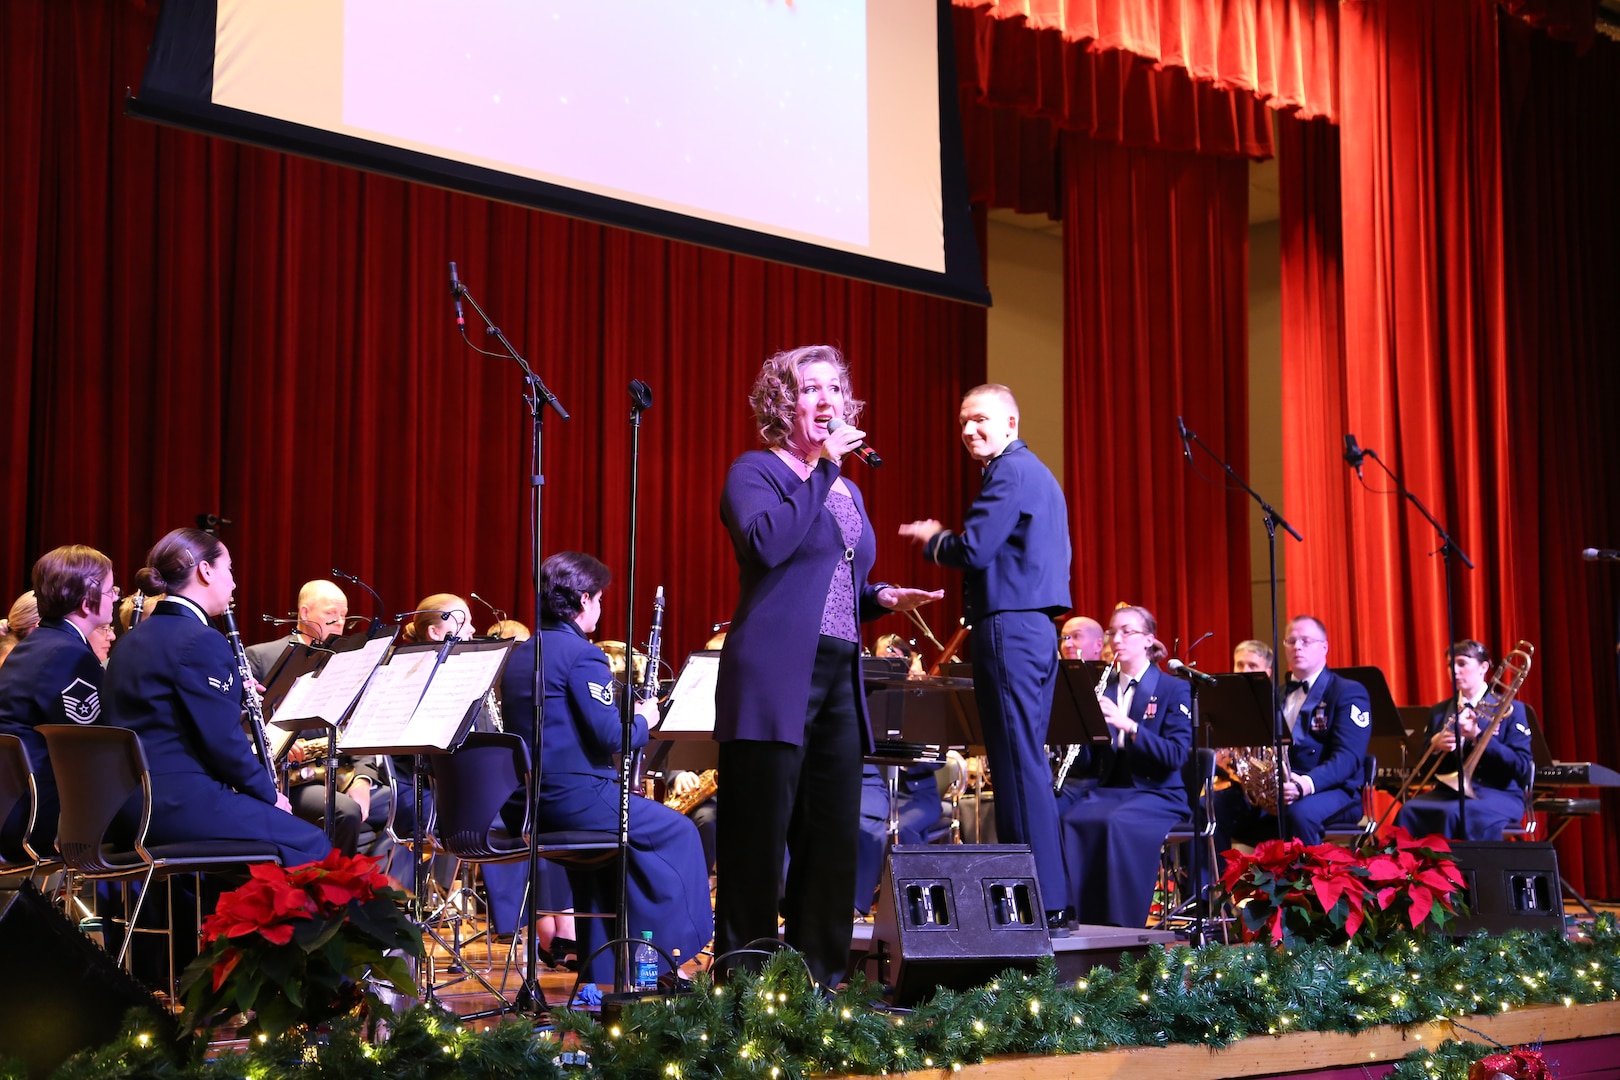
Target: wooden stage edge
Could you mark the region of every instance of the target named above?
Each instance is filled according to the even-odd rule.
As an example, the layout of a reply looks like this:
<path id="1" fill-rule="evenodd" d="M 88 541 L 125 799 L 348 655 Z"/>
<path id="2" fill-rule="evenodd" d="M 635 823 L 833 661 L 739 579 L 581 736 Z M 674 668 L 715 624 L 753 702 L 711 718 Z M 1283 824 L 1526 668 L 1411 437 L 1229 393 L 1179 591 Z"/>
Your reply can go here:
<path id="1" fill-rule="evenodd" d="M 1405 1029 L 1389 1026 L 1373 1028 L 1356 1035 L 1311 1032 L 1249 1038 L 1220 1049 L 1194 1045 L 1118 1049 L 1075 1055 L 1034 1055 L 998 1058 L 961 1068 L 961 1080 L 1065 1080 L 1081 1073 L 1089 1080 L 1116 1077 L 1193 1080 L 1270 1076 L 1302 1072 L 1322 1073 L 1392 1063 L 1417 1049 L 1431 1048 L 1448 1039 L 1481 1042 L 1492 1040 L 1510 1046 L 1541 1042 L 1547 1044 L 1549 1061 L 1556 1057 L 1552 1044 L 1620 1034 L 1620 1001 L 1588 1005 L 1527 1007 L 1496 1015 L 1478 1015 L 1440 1023 L 1421 1024 Z"/>

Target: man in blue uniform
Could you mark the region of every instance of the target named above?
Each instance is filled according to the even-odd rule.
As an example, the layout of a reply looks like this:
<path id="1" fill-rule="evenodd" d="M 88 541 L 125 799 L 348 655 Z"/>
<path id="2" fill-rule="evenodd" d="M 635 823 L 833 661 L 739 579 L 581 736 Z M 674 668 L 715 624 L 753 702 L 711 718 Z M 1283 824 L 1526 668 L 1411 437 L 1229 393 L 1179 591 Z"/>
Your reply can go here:
<path id="1" fill-rule="evenodd" d="M 1058 642 L 1052 618 L 1070 609 L 1070 544 L 1065 497 L 1053 474 L 1018 437 L 1018 403 L 1006 386 L 987 384 L 968 391 L 958 412 L 962 438 L 971 456 L 984 467 L 983 485 L 959 533 L 947 530 L 935 519 L 901 525 L 900 534 L 922 542 L 929 561 L 964 571 L 964 613 L 970 625 L 975 690 L 995 792 L 996 821 L 999 841 L 1031 845 L 1050 927 L 1062 934 L 1071 915 L 1061 902 L 1067 891 L 1060 827 L 1045 745 L 1058 665 Z"/>
<path id="2" fill-rule="evenodd" d="M 1519 822 L 1525 812 L 1524 793 L 1532 779 L 1534 763 L 1530 730 L 1524 704 L 1514 701 L 1482 750 L 1470 784 L 1475 797 L 1467 800 L 1465 836 L 1456 790 L 1443 785 L 1407 800 L 1396 822 L 1416 837 L 1434 834 L 1473 841 L 1500 841 L 1506 828 Z M 1490 653 L 1479 641 L 1463 640 L 1449 650 L 1457 688 L 1457 697 L 1434 706 L 1428 725 L 1431 751 L 1442 756 L 1437 774 L 1455 776 L 1459 769 L 1455 753 L 1460 733 L 1464 742 L 1464 754 L 1472 754 L 1489 715 L 1500 710 L 1499 698 L 1489 687 Z"/>
<path id="3" fill-rule="evenodd" d="M 56 548 L 37 560 L 31 575 L 42 621 L 13 651 L 0 669 L 0 734 L 18 735 L 28 753 L 38 794 L 38 812 L 29 838 L 36 854 L 53 854 L 60 803 L 41 725 L 52 723 L 94 724 L 100 719 L 102 666 L 90 643 L 90 636 L 109 624 L 120 592 L 114 585 L 112 563 L 103 553 L 80 544 Z M 9 818 L 0 823 L 0 854 L 9 862 L 25 858 L 21 845 L 26 806 L 19 805 Z"/>
<path id="4" fill-rule="evenodd" d="M 1283 714 L 1294 739 L 1288 753 L 1290 771 L 1280 791 L 1289 836 L 1313 845 L 1321 842 L 1328 825 L 1354 824 L 1361 816 L 1361 782 L 1371 723 L 1370 698 L 1362 685 L 1326 669 L 1329 644 L 1325 625 L 1311 615 L 1297 615 L 1290 621 L 1284 643 L 1291 676 L 1285 687 Z M 1216 803 L 1216 850 L 1226 850 L 1234 839 L 1253 844 L 1278 835 L 1277 818 L 1246 803 L 1241 789 L 1235 786 L 1218 793 Z"/>

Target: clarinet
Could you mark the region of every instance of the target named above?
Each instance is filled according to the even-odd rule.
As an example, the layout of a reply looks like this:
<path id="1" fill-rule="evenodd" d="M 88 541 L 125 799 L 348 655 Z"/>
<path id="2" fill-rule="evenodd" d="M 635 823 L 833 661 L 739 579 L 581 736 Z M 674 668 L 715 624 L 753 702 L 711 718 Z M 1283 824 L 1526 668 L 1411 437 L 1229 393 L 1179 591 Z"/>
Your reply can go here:
<path id="1" fill-rule="evenodd" d="M 243 704 L 249 718 L 254 741 L 273 788 L 278 788 L 276 767 L 271 754 L 264 718 L 263 705 L 232 611 L 228 608 L 222 617 L 227 638 L 231 647 L 243 689 Z"/>
<path id="2" fill-rule="evenodd" d="M 1067 775 L 1077 759 L 1082 744 L 1068 744 L 1065 754 L 1055 775 L 1054 784 L 1054 792 L 1060 792 Z M 1118 663 L 1110 662 L 1104 669 L 1095 688 L 1095 694 L 1100 699 L 1110 678 L 1118 672 Z"/>
<path id="3" fill-rule="evenodd" d="M 656 591 L 653 607 L 652 623 L 647 644 L 646 665 L 640 686 L 636 688 L 634 677 L 634 649 L 629 649 L 626 664 L 626 681 L 639 702 L 657 698 L 662 646 L 662 625 L 665 606 L 664 586 L 660 585 Z M 631 784 L 632 791 L 642 791 L 642 768 L 644 760 L 644 750 L 638 750 L 633 754 Z"/>

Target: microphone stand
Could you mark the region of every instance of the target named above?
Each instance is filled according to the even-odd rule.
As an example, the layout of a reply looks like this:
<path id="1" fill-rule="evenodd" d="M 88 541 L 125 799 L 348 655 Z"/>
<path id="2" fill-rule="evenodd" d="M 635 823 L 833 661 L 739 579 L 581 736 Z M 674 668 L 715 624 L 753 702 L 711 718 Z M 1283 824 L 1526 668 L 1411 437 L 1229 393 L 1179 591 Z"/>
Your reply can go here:
<path id="1" fill-rule="evenodd" d="M 1474 564 L 1456 544 L 1448 532 L 1417 497 L 1407 489 L 1401 478 L 1388 467 L 1375 451 L 1362 447 L 1363 456 L 1374 460 L 1395 485 L 1398 494 L 1413 505 L 1431 525 L 1442 543 L 1438 551 L 1442 558 L 1445 592 L 1447 637 L 1445 653 L 1452 686 L 1451 708 L 1458 718 L 1454 728 L 1456 743 L 1454 751 L 1458 765 L 1457 784 L 1458 822 L 1457 831 L 1460 838 L 1467 837 L 1467 797 L 1462 765 L 1466 760 L 1465 745 L 1460 729 L 1461 709 L 1459 700 L 1460 692 L 1452 649 L 1457 640 L 1453 593 L 1451 560 L 1454 555 L 1468 570 L 1474 570 Z"/>
<path id="2" fill-rule="evenodd" d="M 614 950 L 615 994 L 627 993 L 631 946 L 627 904 L 630 804 L 634 755 L 632 744 L 634 734 L 636 685 L 634 664 L 635 588 L 638 547 L 639 441 L 643 413 L 652 406 L 652 389 L 639 379 L 633 379 L 628 387 L 632 405 L 630 414 L 631 444 L 628 466 L 629 473 L 628 560 L 626 593 L 625 664 L 625 693 L 621 702 L 621 747 L 619 769 L 618 849 L 616 862 L 617 896 L 615 915 L 615 935 L 620 941 Z"/>
<path id="3" fill-rule="evenodd" d="M 546 1007 L 538 979 L 538 942 L 530 916 L 539 894 L 539 858 L 537 841 L 540 801 L 542 758 L 544 654 L 543 636 L 538 623 L 542 611 L 541 558 L 543 511 L 543 434 L 544 410 L 548 405 L 564 421 L 571 419 L 568 412 L 498 327 L 494 325 L 468 289 L 457 282 L 456 299 L 464 299 L 484 323 L 486 335 L 495 339 L 518 367 L 524 381 L 523 399 L 530 418 L 529 467 L 531 573 L 536 624 L 532 692 L 533 708 L 530 722 L 531 772 L 527 869 L 524 909 L 521 914 L 530 931 L 525 936 L 525 958 L 522 984 L 513 1001 L 514 1009 L 537 1015 Z"/>
<path id="4" fill-rule="evenodd" d="M 1221 457 L 1199 438 L 1195 432 L 1185 428 L 1178 416 L 1178 425 L 1189 464 L 1192 460 L 1190 445 L 1195 443 L 1221 467 L 1229 478 L 1252 498 L 1262 511 L 1268 540 L 1269 596 L 1271 620 L 1271 644 L 1274 658 L 1280 658 L 1279 637 L 1277 554 L 1277 530 L 1279 526 L 1297 541 L 1303 543 L 1302 535 L 1290 524 Z M 1288 825 L 1283 803 L 1282 790 L 1286 777 L 1282 775 L 1284 743 L 1283 698 L 1280 685 L 1274 676 L 1272 680 L 1273 728 L 1273 747 L 1277 773 L 1277 814 L 1279 839 L 1288 840 Z M 1291 733 L 1287 740 L 1291 744 Z"/>
<path id="5" fill-rule="evenodd" d="M 387 610 L 380 597 L 372 587 L 355 575 L 345 573 L 334 566 L 331 572 L 335 578 L 357 584 L 371 596 L 375 603 L 377 612 L 371 619 L 368 630 L 368 634 L 382 628 L 382 614 Z"/>

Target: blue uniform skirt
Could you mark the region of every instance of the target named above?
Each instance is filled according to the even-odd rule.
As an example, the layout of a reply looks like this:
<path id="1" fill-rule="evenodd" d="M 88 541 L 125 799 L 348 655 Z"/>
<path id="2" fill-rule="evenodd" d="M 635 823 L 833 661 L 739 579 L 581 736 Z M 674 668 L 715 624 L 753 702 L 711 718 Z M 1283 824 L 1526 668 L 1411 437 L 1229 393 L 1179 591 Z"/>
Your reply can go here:
<path id="1" fill-rule="evenodd" d="M 654 943 L 667 952 L 679 951 L 682 962 L 691 959 L 713 939 L 714 926 L 706 865 L 698 830 L 689 818 L 655 801 L 633 796 L 630 801 L 630 839 L 627 910 L 629 936 L 638 940 L 643 931 L 652 931 Z M 617 831 L 619 790 L 617 783 L 594 775 L 551 773 L 542 780 L 540 831 L 585 830 Z M 618 896 L 616 859 L 595 866 L 567 870 L 576 913 L 613 913 Z M 612 920 L 578 918 L 575 925 L 581 963 L 613 934 Z M 607 950 L 583 967 L 587 980 L 604 983 L 613 981 L 613 951 Z"/>

